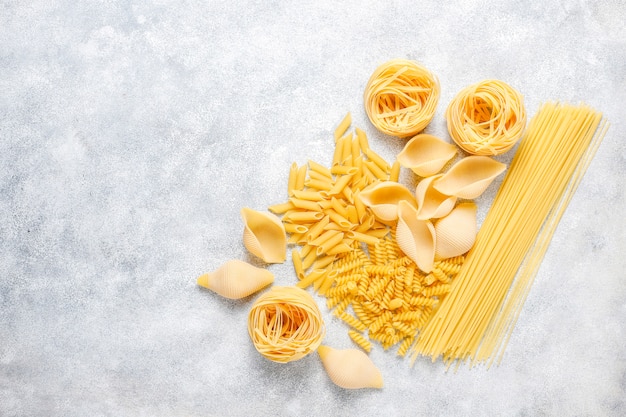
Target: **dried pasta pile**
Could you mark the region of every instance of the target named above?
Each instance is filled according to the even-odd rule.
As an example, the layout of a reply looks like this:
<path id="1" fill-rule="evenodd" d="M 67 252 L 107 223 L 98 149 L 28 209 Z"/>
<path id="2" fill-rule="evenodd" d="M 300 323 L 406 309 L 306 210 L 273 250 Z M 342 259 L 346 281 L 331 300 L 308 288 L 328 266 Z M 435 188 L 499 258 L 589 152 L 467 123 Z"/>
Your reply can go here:
<path id="1" fill-rule="evenodd" d="M 289 201 L 268 207 L 270 211 L 282 216 L 285 229 L 290 235 L 288 242 L 300 246 L 300 250 L 292 249 L 292 258 L 300 289 L 312 286 L 315 291 L 327 297 L 327 306 L 334 309 L 334 314 L 354 329 L 349 331 L 350 338 L 368 352 L 371 348 L 371 339 L 380 342 L 385 350 L 401 342 L 398 354 L 404 355 L 420 329 L 426 322 L 441 299 L 450 289 L 451 280 L 458 271 L 463 260 L 461 256 L 436 262 L 432 271 L 423 274 L 410 258 L 404 255 L 397 245 L 393 228 L 394 222 L 382 222 L 358 197 L 364 188 L 384 181 L 397 181 L 399 170 L 397 161 L 392 167 L 370 148 L 365 133 L 357 128 L 354 133 L 346 132 L 351 122 L 349 113 L 335 132 L 335 149 L 331 169 L 313 161 L 300 167 L 292 164 L 288 184 Z"/>
<path id="2" fill-rule="evenodd" d="M 415 135 L 424 129 L 433 118 L 439 98 L 440 88 L 438 78 L 426 68 L 417 62 L 403 59 L 395 59 L 380 65 L 374 72 L 367 83 L 364 94 L 365 109 L 373 125 L 382 132 L 393 136 L 406 137 Z"/>

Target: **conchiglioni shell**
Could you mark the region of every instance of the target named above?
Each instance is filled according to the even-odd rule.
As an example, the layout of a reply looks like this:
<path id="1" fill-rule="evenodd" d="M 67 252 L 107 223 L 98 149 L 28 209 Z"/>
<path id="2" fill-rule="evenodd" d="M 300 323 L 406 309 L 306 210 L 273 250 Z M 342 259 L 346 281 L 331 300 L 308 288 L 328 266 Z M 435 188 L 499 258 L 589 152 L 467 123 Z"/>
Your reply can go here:
<path id="1" fill-rule="evenodd" d="M 440 139 L 435 136 L 427 134 L 419 134 L 408 141 L 402 151 L 398 154 L 397 159 L 401 166 L 411 169 L 414 173 L 422 177 L 427 177 L 436 174 L 444 167 L 446 163 L 456 155 L 457 151 L 457 147 Z"/>
<path id="2" fill-rule="evenodd" d="M 400 202 L 398 209 L 398 220 L 396 230 L 396 242 L 404 254 L 414 261 L 420 270 L 427 273 L 431 272 L 433 268 L 435 253 L 436 236 L 434 227 L 430 221 L 426 220 L 419 220 L 417 217 L 417 210 L 409 204 L 405 202 Z"/>
<path id="3" fill-rule="evenodd" d="M 449 215 L 436 222 L 434 226 L 436 235 L 435 255 L 437 259 L 446 259 L 462 255 L 469 251 L 474 244 L 477 232 L 476 213 L 477 208 L 474 203 L 468 202 L 459 204 Z"/>
<path id="4" fill-rule="evenodd" d="M 260 258 L 267 263 L 281 263 L 285 261 L 286 257 L 286 245 L 287 241 L 285 228 L 280 219 L 273 214 L 256 211 L 249 208 L 242 208 L 241 213 L 244 223 L 243 242 L 245 247 L 254 255 Z"/>
<path id="5" fill-rule="evenodd" d="M 256 267 L 240 260 L 229 260 L 216 270 L 206 274 L 201 275 L 197 280 L 198 285 L 209 289 L 224 297 L 232 299 L 240 299 L 248 296 L 271 284 L 274 280 L 274 275 L 268 270 Z"/>
<path id="6" fill-rule="evenodd" d="M 369 186 L 359 193 L 359 197 L 365 206 L 369 207 L 377 218 L 383 221 L 390 222 L 397 220 L 398 216 L 397 212 L 398 208 L 398 203 L 403 200 L 408 202 L 412 206 L 416 207 L 415 199 L 412 193 L 403 185 L 393 181 L 383 181 Z"/>
<path id="7" fill-rule="evenodd" d="M 444 194 L 435 189 L 432 185 L 434 181 L 440 178 L 443 175 L 436 175 L 421 180 L 417 186 L 415 194 L 418 208 L 417 217 L 420 220 L 427 220 L 433 218 L 440 218 L 449 214 L 453 209 L 457 199 L 457 197 Z"/>
<path id="8" fill-rule="evenodd" d="M 442 175 L 443 176 L 433 183 L 433 187 L 442 193 L 449 195 L 467 199 L 472 199 L 476 198 L 482 194 L 496 177 L 506 169 L 506 165 L 486 156 L 469 156 L 462 159 L 452 166 L 449 171 Z"/>
<path id="9" fill-rule="evenodd" d="M 349 389 L 372 388 L 383 388 L 383 379 L 380 371 L 369 357 L 362 351 L 355 349 L 345 349 L 341 350 L 332 348 L 328 346 L 322 345 L 317 350 L 326 371 L 331 380 L 337 385 L 343 388 Z"/>

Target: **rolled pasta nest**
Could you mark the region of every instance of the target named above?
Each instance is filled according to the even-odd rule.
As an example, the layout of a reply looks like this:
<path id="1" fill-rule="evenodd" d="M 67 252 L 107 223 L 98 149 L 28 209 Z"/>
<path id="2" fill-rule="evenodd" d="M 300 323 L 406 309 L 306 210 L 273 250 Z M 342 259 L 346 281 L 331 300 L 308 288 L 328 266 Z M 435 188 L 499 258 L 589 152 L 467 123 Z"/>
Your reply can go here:
<path id="1" fill-rule="evenodd" d="M 508 84 L 498 80 L 485 80 L 462 89 L 449 105 L 446 111 L 448 131 L 455 142 L 468 153 L 476 155 L 495 156 L 506 152 L 511 149 L 522 136 L 526 125 L 526 114 L 522 95 Z"/>
<path id="2" fill-rule="evenodd" d="M 433 118 L 439 98 L 440 90 L 438 78 L 427 69 L 415 61 L 396 59 L 380 65 L 371 76 L 365 89 L 364 96 L 365 109 L 372 124 L 382 132 L 393 136 L 406 137 L 415 135 L 423 130 Z"/>
<path id="3" fill-rule="evenodd" d="M 248 331 L 254 345 L 258 352 L 268 359 L 276 362 L 285 363 L 300 359 L 317 349 L 325 334 L 325 328 L 321 313 L 315 301 L 309 293 L 297 287 L 284 287 L 274 286 L 256 300 L 250 311 L 248 319 Z"/>

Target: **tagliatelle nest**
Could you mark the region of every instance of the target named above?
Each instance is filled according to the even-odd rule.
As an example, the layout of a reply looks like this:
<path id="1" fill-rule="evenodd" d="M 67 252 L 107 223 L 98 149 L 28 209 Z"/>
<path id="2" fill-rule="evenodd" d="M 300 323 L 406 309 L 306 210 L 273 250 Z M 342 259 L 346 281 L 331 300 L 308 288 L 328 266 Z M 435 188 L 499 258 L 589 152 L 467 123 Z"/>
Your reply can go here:
<path id="1" fill-rule="evenodd" d="M 396 59 L 380 65 L 371 76 L 365 89 L 364 96 L 365 109 L 372 124 L 382 132 L 393 136 L 404 137 L 412 136 L 422 131 L 433 118 L 439 98 L 440 88 L 438 78 L 424 67 L 415 61 Z"/>
<path id="2" fill-rule="evenodd" d="M 446 115 L 448 130 L 454 141 L 467 152 L 474 155 L 493 156 L 504 153 L 511 149 L 522 136 L 526 125 L 526 114 L 522 95 L 506 83 L 496 80 L 485 80 L 467 87 L 460 91 L 447 108 Z"/>
<path id="3" fill-rule="evenodd" d="M 248 331 L 255 347 L 264 357 L 275 362 L 285 363 L 300 359 L 317 349 L 321 343 L 325 334 L 325 328 L 321 313 L 315 301 L 309 293 L 297 287 L 279 287 L 275 286 L 256 300 L 250 311 L 248 319 Z"/>

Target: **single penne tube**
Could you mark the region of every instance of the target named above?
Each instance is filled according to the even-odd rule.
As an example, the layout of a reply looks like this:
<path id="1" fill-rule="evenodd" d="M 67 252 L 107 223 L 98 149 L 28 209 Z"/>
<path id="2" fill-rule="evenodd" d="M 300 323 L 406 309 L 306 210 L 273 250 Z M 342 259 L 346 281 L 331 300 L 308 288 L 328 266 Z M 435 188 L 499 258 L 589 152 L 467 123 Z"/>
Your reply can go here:
<path id="1" fill-rule="evenodd" d="M 333 182 L 331 177 L 328 177 L 323 174 L 316 171 L 310 170 L 308 171 L 309 179 L 317 180 L 325 182 L 328 182 L 332 183 Z"/>
<path id="2" fill-rule="evenodd" d="M 294 190 L 293 195 L 293 197 L 303 200 L 315 201 L 319 201 L 324 199 L 324 197 L 320 191 L 300 190 Z"/>
<path id="3" fill-rule="evenodd" d="M 329 209 L 332 209 L 332 203 L 331 199 L 326 199 L 318 202 L 319 205 L 322 211 Z"/>
<path id="4" fill-rule="evenodd" d="M 333 222 L 329 222 L 324 228 L 324 230 L 332 230 L 343 231 L 346 229 Z"/>
<path id="5" fill-rule="evenodd" d="M 351 114 L 348 112 L 337 127 L 334 132 L 334 136 L 335 142 L 341 137 L 343 136 L 351 124 Z"/>
<path id="6" fill-rule="evenodd" d="M 358 138 L 361 150 L 365 153 L 369 148 L 369 145 L 367 136 L 365 132 L 359 128 L 355 129 L 357 137 Z"/>
<path id="7" fill-rule="evenodd" d="M 304 278 L 304 270 L 302 266 L 302 259 L 300 255 L 296 249 L 293 249 L 291 253 L 294 267 L 294 270 L 298 279 L 301 280 Z"/>
<path id="8" fill-rule="evenodd" d="M 347 208 L 337 199 L 335 197 L 331 198 L 331 206 L 333 210 L 341 215 L 342 217 L 347 218 L 348 216 Z"/>
<path id="9" fill-rule="evenodd" d="M 289 175 L 288 180 L 288 195 L 293 195 L 293 192 L 296 186 L 298 168 L 297 163 L 293 162 L 290 167 Z"/>
<path id="10" fill-rule="evenodd" d="M 313 264 L 312 267 L 314 270 L 317 269 L 325 268 L 333 262 L 336 258 L 337 257 L 333 254 L 328 254 L 328 255 L 317 258 Z"/>
<path id="11" fill-rule="evenodd" d="M 327 251 L 327 255 L 335 255 L 352 251 L 354 249 L 343 241 L 336 245 L 332 248 Z"/>
<path id="12" fill-rule="evenodd" d="M 299 255 L 301 259 L 304 259 L 310 252 L 310 251 L 314 249 L 314 247 L 310 245 L 306 244 L 304 244 L 301 249 Z"/>
<path id="13" fill-rule="evenodd" d="M 317 269 L 310 272 L 310 273 L 303 277 L 303 279 L 299 281 L 296 285 L 297 287 L 302 288 L 306 288 L 312 284 L 318 279 L 322 279 L 327 271 L 323 269 Z"/>
<path id="14" fill-rule="evenodd" d="M 313 211 L 321 211 L 321 207 L 316 201 L 305 200 L 293 197 L 288 200 L 297 208 Z"/>
<path id="15" fill-rule="evenodd" d="M 354 165 L 354 159 L 360 156 L 361 156 L 361 150 L 359 144 L 358 138 L 354 137 L 353 138 L 351 142 L 351 152 L 353 160 L 353 164 L 351 165 Z"/>
<path id="16" fill-rule="evenodd" d="M 291 244 L 295 244 L 299 242 L 305 235 L 306 234 L 295 233 L 291 233 L 287 241 L 287 243 Z"/>
<path id="17" fill-rule="evenodd" d="M 309 170 L 318 173 L 329 179 L 332 179 L 332 175 L 329 168 L 326 167 L 312 160 L 308 160 Z M 311 172 L 308 174 L 311 175 Z"/>
<path id="18" fill-rule="evenodd" d="M 299 167 L 297 174 L 296 181 L 294 189 L 297 190 L 303 190 L 304 188 L 306 178 L 307 170 L 307 165 L 303 165 Z"/>
<path id="19" fill-rule="evenodd" d="M 346 209 L 347 209 L 347 214 L 346 218 L 353 224 L 360 224 L 359 219 L 357 211 L 355 205 L 348 205 Z"/>
<path id="20" fill-rule="evenodd" d="M 398 182 L 399 180 L 401 164 L 396 160 L 391 167 L 390 171 L 389 180 L 391 181 Z"/>
<path id="21" fill-rule="evenodd" d="M 341 227 L 345 229 L 348 229 L 352 227 L 352 223 L 351 223 L 344 217 L 335 211 L 331 208 L 332 209 L 328 209 L 324 210 L 324 213 L 328 215 L 332 221 L 339 225 Z"/>
<path id="22" fill-rule="evenodd" d="M 308 223 L 315 222 L 320 220 L 324 217 L 324 213 L 320 211 L 291 211 L 286 213 L 283 217 L 283 221 L 288 221 L 294 223 Z"/>
<path id="23" fill-rule="evenodd" d="M 284 222 L 283 225 L 287 233 L 303 234 L 307 232 L 308 231 L 308 227 L 304 225 Z"/>
<path id="24" fill-rule="evenodd" d="M 332 167 L 340 166 L 342 159 L 343 142 L 345 139 L 345 137 L 341 137 L 340 139 L 336 141 L 333 156 L 332 163 Z M 331 167 L 331 171 L 332 173 L 332 169 Z"/>
<path id="25" fill-rule="evenodd" d="M 375 163 L 382 171 L 386 173 L 390 170 L 390 167 L 388 163 L 379 155 L 372 150 L 368 148 L 365 152 L 365 153 L 369 160 Z"/>
<path id="26" fill-rule="evenodd" d="M 319 247 L 320 246 L 325 242 L 330 239 L 334 236 L 339 235 L 343 236 L 343 235 L 340 231 L 334 230 L 326 230 L 313 240 L 309 242 L 309 244 L 315 246 Z"/>
<path id="27" fill-rule="evenodd" d="M 271 212 L 277 214 L 282 214 L 294 209 L 295 207 L 292 203 L 288 201 L 289 202 L 280 203 L 269 206 L 268 209 Z"/>
<path id="28" fill-rule="evenodd" d="M 357 212 L 358 218 L 358 223 L 362 223 L 365 218 L 367 214 L 366 207 L 362 201 L 360 197 L 360 190 L 356 189 L 358 190 L 354 193 L 354 206 Z"/>
<path id="29" fill-rule="evenodd" d="M 324 230 L 325 226 L 329 224 L 331 218 L 327 215 L 325 215 L 322 219 L 309 228 L 309 231 L 307 235 L 307 242 L 311 242 L 319 236 Z"/>
<path id="30" fill-rule="evenodd" d="M 310 179 L 306 181 L 305 182 L 305 186 L 315 189 L 320 190 L 324 190 L 329 191 L 332 187 L 332 183 L 328 180 L 326 181 L 318 179 Z"/>
<path id="31" fill-rule="evenodd" d="M 302 258 L 302 265 L 304 270 L 305 270 L 309 269 L 317 258 L 317 256 L 316 252 L 312 247 L 310 251 L 305 257 Z"/>
<path id="32" fill-rule="evenodd" d="M 389 233 L 389 229 L 387 228 L 379 228 L 377 229 L 369 229 L 366 233 L 365 231 L 366 234 L 377 238 L 381 238 L 385 236 Z"/>
<path id="33" fill-rule="evenodd" d="M 328 250 L 340 243 L 343 239 L 344 234 L 340 232 L 332 236 L 328 239 L 323 242 L 317 247 L 316 252 L 317 255 L 320 256 L 327 253 Z M 332 232 L 331 230 L 327 232 Z"/>
<path id="34" fill-rule="evenodd" d="M 335 183 L 329 192 L 330 195 L 336 195 L 342 192 L 344 188 L 348 185 L 352 178 L 352 176 L 350 175 L 341 175 L 335 182 Z"/>
<path id="35" fill-rule="evenodd" d="M 375 177 L 380 180 L 388 180 L 389 176 L 388 173 L 378 166 L 377 164 L 370 160 L 363 162 Z"/>
<path id="36" fill-rule="evenodd" d="M 379 238 L 370 235 L 366 233 L 363 233 L 355 231 L 348 231 L 345 235 L 349 238 L 353 238 L 358 241 L 368 244 L 374 245 L 379 242 Z"/>
<path id="37" fill-rule="evenodd" d="M 319 287 L 319 293 L 322 294 L 327 294 L 335 280 L 336 276 L 338 275 L 338 271 L 336 270 L 331 270 L 324 276 L 323 281 Z"/>
<path id="38" fill-rule="evenodd" d="M 354 201 L 354 198 L 352 188 L 348 186 L 347 186 L 343 188 L 342 193 L 346 200 L 352 205 Z"/>
<path id="39" fill-rule="evenodd" d="M 334 165 L 331 169 L 331 173 L 335 175 L 353 175 L 358 171 L 358 167 L 353 166 Z"/>
<path id="40" fill-rule="evenodd" d="M 363 165 L 362 167 L 363 160 L 362 155 L 361 155 L 353 161 L 354 166 L 357 170 L 353 175 L 353 180 L 352 187 L 354 190 L 355 186 L 355 183 L 359 181 L 363 176 Z"/>
<path id="41" fill-rule="evenodd" d="M 351 135 L 343 142 L 342 153 L 342 159 L 341 164 L 344 165 L 348 166 L 352 166 L 352 156 L 351 149 L 352 135 Z"/>

